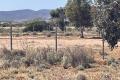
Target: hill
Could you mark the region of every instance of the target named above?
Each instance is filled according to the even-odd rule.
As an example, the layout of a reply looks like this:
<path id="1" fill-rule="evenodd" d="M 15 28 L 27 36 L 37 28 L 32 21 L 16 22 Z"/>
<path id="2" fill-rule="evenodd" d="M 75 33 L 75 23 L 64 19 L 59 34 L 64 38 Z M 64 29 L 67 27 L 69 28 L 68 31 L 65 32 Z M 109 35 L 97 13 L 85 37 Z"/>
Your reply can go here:
<path id="1" fill-rule="evenodd" d="M 22 21 L 33 20 L 31 19 L 41 18 L 46 20 L 50 18 L 50 10 L 48 9 L 44 9 L 36 11 L 28 9 L 25 9 L 23 10 L 8 11 L 0 11 L 0 21 L 18 21 L 16 22 L 20 21 L 18 22 Z"/>

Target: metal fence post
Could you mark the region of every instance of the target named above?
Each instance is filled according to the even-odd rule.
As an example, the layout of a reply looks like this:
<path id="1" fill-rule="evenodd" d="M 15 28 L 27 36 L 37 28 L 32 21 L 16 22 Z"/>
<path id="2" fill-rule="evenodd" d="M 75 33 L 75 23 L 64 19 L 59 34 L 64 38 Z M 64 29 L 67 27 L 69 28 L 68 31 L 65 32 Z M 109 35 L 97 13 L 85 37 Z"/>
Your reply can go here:
<path id="1" fill-rule="evenodd" d="M 13 39 L 12 32 L 12 26 L 10 22 L 10 49 L 12 52 L 13 48 L 13 40 L 12 37 Z"/>

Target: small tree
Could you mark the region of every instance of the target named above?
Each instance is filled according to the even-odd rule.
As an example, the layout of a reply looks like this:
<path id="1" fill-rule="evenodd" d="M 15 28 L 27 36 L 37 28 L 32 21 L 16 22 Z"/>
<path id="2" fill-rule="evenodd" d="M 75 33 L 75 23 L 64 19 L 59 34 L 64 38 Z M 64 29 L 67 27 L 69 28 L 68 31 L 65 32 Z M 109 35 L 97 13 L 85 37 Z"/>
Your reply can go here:
<path id="1" fill-rule="evenodd" d="M 105 31 L 106 33 L 105 38 L 110 46 L 111 50 L 113 50 L 115 46 L 118 42 L 118 40 L 120 37 L 119 38 L 120 34 L 120 27 L 119 23 L 120 17 L 120 2 L 118 1 L 114 2 L 112 2 L 111 5 L 112 5 L 108 12 L 108 19 L 107 17 L 106 22 L 103 22 L 104 28 L 105 26 Z"/>
<path id="2" fill-rule="evenodd" d="M 91 18 L 92 20 L 91 16 L 91 12 L 90 14 L 91 9 L 89 3 L 88 4 L 87 0 L 68 0 L 68 2 L 65 8 L 66 8 L 66 15 L 70 22 L 71 22 L 77 27 L 75 28 L 80 28 L 81 34 L 81 38 L 85 38 L 84 37 L 83 31 L 85 27 L 90 27 L 92 25 L 92 21 Z"/>
<path id="3" fill-rule="evenodd" d="M 111 0 L 99 0 L 97 3 L 97 10 L 99 15 L 96 17 L 98 18 L 97 23 L 100 27 L 101 29 L 99 30 L 103 30 L 105 31 L 101 34 L 103 34 L 103 37 L 106 41 L 107 39 L 107 41 L 110 46 L 111 50 L 113 50 L 115 46 L 118 42 L 119 37 L 120 35 L 119 36 L 120 30 L 119 22 L 120 24 L 119 19 L 120 21 L 120 1 L 116 0 L 115 1 Z"/>
<path id="4" fill-rule="evenodd" d="M 120 29 L 116 23 L 110 21 L 104 24 L 107 24 L 107 27 L 105 29 L 105 33 L 106 33 L 105 37 L 105 41 L 106 39 L 109 45 L 111 50 L 113 50 L 115 46 L 118 42 L 118 40 L 120 35 L 119 32 L 120 34 Z"/>
<path id="5" fill-rule="evenodd" d="M 65 13 L 63 8 L 57 8 L 56 10 L 52 10 L 51 13 L 50 12 L 52 19 L 54 16 L 54 20 L 56 17 L 57 21 L 56 22 L 61 30 L 64 31 L 65 27 Z"/>

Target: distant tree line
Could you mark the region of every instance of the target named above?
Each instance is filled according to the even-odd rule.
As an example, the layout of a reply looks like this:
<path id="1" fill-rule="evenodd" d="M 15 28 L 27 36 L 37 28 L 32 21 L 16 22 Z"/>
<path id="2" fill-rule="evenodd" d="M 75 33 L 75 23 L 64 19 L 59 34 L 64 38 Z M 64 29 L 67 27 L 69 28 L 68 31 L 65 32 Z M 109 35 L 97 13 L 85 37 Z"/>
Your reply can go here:
<path id="1" fill-rule="evenodd" d="M 61 9 L 52 10 L 51 13 L 52 18 L 54 18 L 54 23 L 55 21 L 57 25 L 61 27 L 61 29 L 63 28 L 63 31 L 64 29 L 63 27 L 66 26 L 64 25 L 63 25 L 65 22 L 64 18 L 65 19 L 66 19 L 78 29 L 79 29 L 81 38 L 84 38 L 84 33 L 83 35 L 84 29 L 85 28 L 86 28 L 94 26 L 98 27 L 98 30 L 102 36 L 103 39 L 107 41 L 110 46 L 111 50 L 113 50 L 115 46 L 118 42 L 118 41 L 120 38 L 120 1 L 118 0 L 94 0 L 95 1 L 93 2 L 95 9 L 95 11 L 94 9 L 96 15 L 93 15 L 92 13 L 92 9 L 93 5 L 92 4 L 91 6 L 91 1 L 93 1 L 93 0 L 69 0 L 68 1 L 64 9 L 59 8 Z M 61 23 L 60 25 L 60 20 L 62 20 L 62 24 Z"/>
<path id="2" fill-rule="evenodd" d="M 37 20 L 39 21 L 34 21 L 26 24 L 26 26 L 25 24 L 26 28 L 24 28 L 23 32 L 29 32 L 27 31 L 34 32 L 34 31 L 37 32 L 41 32 L 45 30 L 52 30 L 54 29 L 50 26 L 48 25 L 50 24 L 45 21 L 41 21 Z"/>

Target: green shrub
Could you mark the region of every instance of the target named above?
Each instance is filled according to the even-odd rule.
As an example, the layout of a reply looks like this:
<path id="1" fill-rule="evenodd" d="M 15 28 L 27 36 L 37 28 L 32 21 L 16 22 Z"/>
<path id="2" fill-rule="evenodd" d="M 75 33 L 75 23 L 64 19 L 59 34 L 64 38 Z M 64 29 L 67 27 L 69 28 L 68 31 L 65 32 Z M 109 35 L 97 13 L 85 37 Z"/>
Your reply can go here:
<path id="1" fill-rule="evenodd" d="M 28 32 L 29 31 L 33 32 L 34 31 L 38 31 L 42 32 L 43 30 L 47 30 L 48 26 L 49 25 L 45 22 L 47 21 L 33 21 L 33 22 L 26 24 L 26 26 L 23 30 L 23 32 Z"/>

